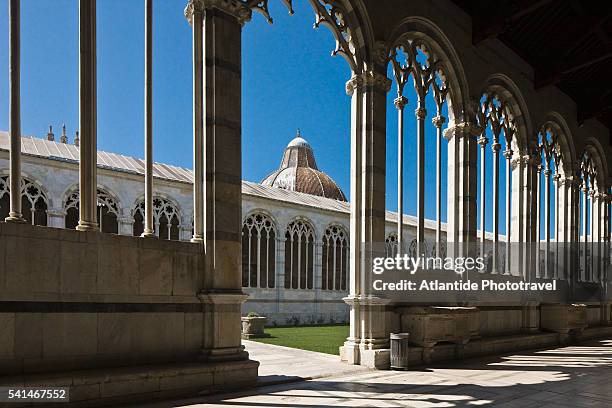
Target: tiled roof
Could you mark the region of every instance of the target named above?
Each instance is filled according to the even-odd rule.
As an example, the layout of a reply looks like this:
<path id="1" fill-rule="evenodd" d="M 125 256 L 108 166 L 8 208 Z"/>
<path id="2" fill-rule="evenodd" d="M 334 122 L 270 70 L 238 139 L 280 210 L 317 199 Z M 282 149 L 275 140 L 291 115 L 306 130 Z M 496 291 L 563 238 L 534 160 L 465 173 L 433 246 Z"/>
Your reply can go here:
<path id="1" fill-rule="evenodd" d="M 242 193 L 246 195 L 290 203 L 325 210 L 346 213 L 350 213 L 350 203 L 304 193 L 287 190 L 275 187 L 271 187 L 248 181 L 242 181 Z M 79 150 L 77 146 L 28 136 L 22 138 L 22 154 L 77 164 L 79 159 Z M 144 175 L 144 161 L 138 158 L 102 151 L 98 151 L 97 159 L 99 167 L 121 172 Z M 154 163 L 154 176 L 162 179 L 187 183 L 192 183 L 193 174 L 190 169 L 159 163 Z M 9 140 L 8 133 L 0 131 L 0 150 L 9 151 Z M 404 224 L 409 225 L 417 225 L 416 217 L 404 215 Z M 387 221 L 395 221 L 397 217 L 396 213 L 387 211 L 386 216 Z M 426 228 L 435 229 L 435 222 L 431 220 L 425 220 Z M 442 223 L 442 229 L 446 230 L 446 224 Z"/>

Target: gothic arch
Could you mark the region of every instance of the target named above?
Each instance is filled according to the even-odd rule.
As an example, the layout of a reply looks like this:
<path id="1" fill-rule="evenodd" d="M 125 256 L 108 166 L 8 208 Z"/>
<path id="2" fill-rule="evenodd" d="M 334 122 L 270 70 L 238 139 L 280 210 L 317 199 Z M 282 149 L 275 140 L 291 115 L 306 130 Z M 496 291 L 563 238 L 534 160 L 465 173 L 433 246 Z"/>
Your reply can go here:
<path id="1" fill-rule="evenodd" d="M 346 290 L 347 288 L 349 265 L 349 229 L 337 222 L 332 222 L 326 227 L 322 236 L 322 255 L 321 259 L 322 267 L 322 273 L 321 288 L 324 290 Z"/>
<path id="2" fill-rule="evenodd" d="M 314 280 L 315 242 L 317 242 L 316 233 L 314 226 L 309 220 L 303 217 L 295 217 L 287 226 L 283 233 L 285 238 L 285 280 L 284 284 L 286 289 L 314 289 Z"/>
<path id="3" fill-rule="evenodd" d="M 49 208 L 52 208 L 54 203 L 53 196 L 45 186 L 43 182 L 35 176 L 28 172 L 22 169 L 21 171 L 22 179 L 26 179 L 28 180 L 39 188 L 46 198 L 46 202 Z M 9 169 L 0 170 L 0 176 L 9 176 Z"/>
<path id="4" fill-rule="evenodd" d="M 180 228 L 183 216 L 181 209 L 176 200 L 166 194 L 155 192 L 153 196 L 153 219 L 155 234 L 162 239 L 176 240 L 180 240 Z M 130 214 L 134 220 L 133 231 L 133 236 L 139 236 L 144 232 L 145 214 L 145 198 L 142 194 L 139 199 L 135 200 L 135 203 L 130 210 Z"/>
<path id="5" fill-rule="evenodd" d="M 308 0 L 315 13 L 315 28 L 323 25 L 329 28 L 336 41 L 336 45 L 331 56 L 340 55 L 346 60 L 353 74 L 359 74 L 372 64 L 375 57 L 373 36 L 370 22 L 362 0 Z"/>
<path id="6" fill-rule="evenodd" d="M 578 161 L 582 163 L 586 154 L 590 156 L 595 172 L 594 176 L 595 184 L 594 188 L 599 192 L 606 193 L 606 184 L 608 172 L 607 165 L 601 144 L 595 138 L 589 138 Z"/>
<path id="7" fill-rule="evenodd" d="M 37 225 L 46 226 L 48 222 L 47 211 L 50 206 L 50 196 L 40 183 L 27 175 L 22 174 L 20 190 L 21 190 L 21 213 L 25 220 L 33 225 Z M 10 187 L 8 179 L 9 175 L 0 174 L 0 221 L 3 221 L 9 214 L 10 200 L 9 195 Z"/>
<path id="8" fill-rule="evenodd" d="M 96 202 L 98 209 L 96 212 L 99 226 L 102 232 L 118 233 L 118 220 L 122 213 L 122 208 L 121 203 L 117 195 L 103 185 L 98 184 Z M 80 203 L 79 190 L 79 183 L 74 183 L 67 188 L 63 194 L 62 203 L 62 210 L 65 215 L 65 227 L 70 229 L 75 228 L 78 223 L 79 217 L 79 207 Z"/>
<path id="9" fill-rule="evenodd" d="M 513 137 L 513 150 L 520 155 L 523 156 L 536 149 L 537 142 L 534 138 L 529 136 L 535 134 L 532 124 L 528 108 L 520 90 L 514 81 L 504 74 L 498 73 L 488 77 L 478 96 L 479 99 L 483 94 L 491 93 L 498 96 L 508 107 L 512 115 L 512 118 L 516 127 L 516 131 Z"/>
<path id="10" fill-rule="evenodd" d="M 461 61 L 450 40 L 438 26 L 430 20 L 423 17 L 413 16 L 403 20 L 392 30 L 386 45 L 386 54 L 400 43 L 407 40 L 414 40 L 424 43 L 438 59 L 440 65 L 445 75 L 449 90 L 447 101 L 448 105 L 449 127 L 457 123 L 469 121 L 469 93 L 467 77 Z"/>
<path id="11" fill-rule="evenodd" d="M 278 232 L 277 226 L 275 220 L 266 212 L 262 210 L 252 210 L 243 220 L 241 229 L 242 233 L 242 287 L 269 288 L 274 288 L 276 285 L 276 255 Z"/>
<path id="12" fill-rule="evenodd" d="M 547 114 L 543 123 L 539 128 L 541 129 L 550 129 L 555 135 L 557 144 L 560 150 L 561 156 L 561 163 L 562 165 L 559 169 L 559 173 L 568 176 L 573 174 L 573 168 L 577 158 L 573 138 L 566 121 L 559 113 L 553 111 Z"/>

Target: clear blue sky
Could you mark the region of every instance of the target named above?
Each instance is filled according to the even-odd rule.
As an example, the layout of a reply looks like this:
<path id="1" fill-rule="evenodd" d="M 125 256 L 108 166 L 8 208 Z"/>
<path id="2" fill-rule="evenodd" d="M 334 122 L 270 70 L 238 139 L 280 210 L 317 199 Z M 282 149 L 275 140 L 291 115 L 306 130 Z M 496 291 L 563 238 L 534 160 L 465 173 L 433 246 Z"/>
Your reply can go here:
<path id="1" fill-rule="evenodd" d="M 306 1 L 295 1 L 295 16 L 289 16 L 281 1 L 271 0 L 270 5 L 275 24 L 270 25 L 257 13 L 243 31 L 243 179 L 258 182 L 279 165 L 283 149 L 299 129 L 314 148 L 319 167 L 335 179 L 348 196 L 349 192 L 350 100 L 345 91 L 345 83 L 351 74 L 343 58 L 329 56 L 335 42 L 327 28 L 313 29 L 314 15 Z M 58 138 L 62 125 L 65 121 L 71 140 L 78 125 L 78 0 L 27 0 L 22 2 L 22 128 L 25 135 L 44 136 L 50 123 Z M 143 157 L 143 25 L 144 0 L 99 0 L 98 5 L 98 147 L 102 150 Z M 154 7 L 154 156 L 156 161 L 187 167 L 192 167 L 192 77 L 190 28 L 183 15 L 185 0 L 156 0 Z M 416 201 L 415 110 L 416 95 L 410 91 L 407 96 L 410 102 L 406 109 L 405 192 L 405 212 L 415 215 Z M 0 129 L 8 130 L 8 0 L 0 0 Z M 397 114 L 392 102 L 396 92 L 393 86 L 388 99 L 387 144 L 387 208 L 396 210 L 396 162 Z M 426 157 L 426 218 L 435 218 L 435 130 L 429 119 L 436 114 L 432 100 L 428 98 Z M 446 140 L 443 144 L 443 188 L 446 195 Z M 500 202 L 502 220 L 505 216 L 503 190 Z M 446 204 L 444 200 L 442 218 L 446 222 Z M 502 163 L 502 178 L 506 168 Z"/>

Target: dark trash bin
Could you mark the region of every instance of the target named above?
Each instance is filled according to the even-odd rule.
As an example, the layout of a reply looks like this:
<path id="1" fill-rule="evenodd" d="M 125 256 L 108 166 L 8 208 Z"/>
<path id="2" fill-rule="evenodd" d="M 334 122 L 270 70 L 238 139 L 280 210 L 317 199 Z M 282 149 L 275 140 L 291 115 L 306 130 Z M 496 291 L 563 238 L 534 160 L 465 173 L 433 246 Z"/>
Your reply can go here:
<path id="1" fill-rule="evenodd" d="M 391 369 L 402 370 L 408 369 L 409 363 L 409 333 L 390 333 L 390 365 Z"/>

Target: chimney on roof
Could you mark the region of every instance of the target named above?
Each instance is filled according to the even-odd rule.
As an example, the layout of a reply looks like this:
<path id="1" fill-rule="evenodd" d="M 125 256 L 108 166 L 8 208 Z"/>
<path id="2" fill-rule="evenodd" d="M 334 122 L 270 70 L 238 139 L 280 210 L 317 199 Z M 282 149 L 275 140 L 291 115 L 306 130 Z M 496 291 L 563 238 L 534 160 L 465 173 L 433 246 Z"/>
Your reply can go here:
<path id="1" fill-rule="evenodd" d="M 63 143 L 67 143 L 68 139 L 67 140 L 66 130 L 66 126 L 64 123 L 62 126 L 62 134 L 60 138 L 60 142 Z"/>
<path id="2" fill-rule="evenodd" d="M 52 127 L 52 125 L 49 125 L 49 130 L 47 136 L 47 140 L 52 141 L 54 141 L 54 135 Z"/>
<path id="3" fill-rule="evenodd" d="M 79 132 L 78 130 L 75 132 L 74 145 L 78 147 L 80 142 L 79 139 Z"/>

